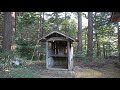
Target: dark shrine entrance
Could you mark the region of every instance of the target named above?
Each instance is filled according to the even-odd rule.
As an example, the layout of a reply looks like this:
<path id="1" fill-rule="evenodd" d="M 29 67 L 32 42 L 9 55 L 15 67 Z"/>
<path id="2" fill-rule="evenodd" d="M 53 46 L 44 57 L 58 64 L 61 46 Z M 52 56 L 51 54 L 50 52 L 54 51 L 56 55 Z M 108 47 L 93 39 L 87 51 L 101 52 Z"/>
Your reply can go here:
<path id="1" fill-rule="evenodd" d="M 51 59 L 51 65 L 50 63 L 49 67 L 56 68 L 63 68 L 68 69 L 68 56 L 67 45 L 67 41 L 49 41 L 48 44 L 48 54 L 49 52 L 48 57 L 52 58 Z"/>

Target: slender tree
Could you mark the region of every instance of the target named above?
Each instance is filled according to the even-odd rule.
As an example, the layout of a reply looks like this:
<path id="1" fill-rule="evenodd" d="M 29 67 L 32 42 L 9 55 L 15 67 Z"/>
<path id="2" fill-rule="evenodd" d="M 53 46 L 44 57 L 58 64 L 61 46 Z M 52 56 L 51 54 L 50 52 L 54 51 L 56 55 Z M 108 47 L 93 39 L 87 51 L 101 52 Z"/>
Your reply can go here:
<path id="1" fill-rule="evenodd" d="M 38 38 L 41 38 L 43 35 L 42 28 L 43 30 L 42 24 L 42 20 L 43 22 L 42 17 L 42 12 L 40 12 L 40 16 L 39 23 L 39 34 Z"/>
<path id="2" fill-rule="evenodd" d="M 87 52 L 87 56 L 88 56 L 90 60 L 92 60 L 93 54 L 93 17 L 92 12 L 88 12 L 88 41 Z"/>
<path id="3" fill-rule="evenodd" d="M 78 51 L 82 51 L 82 12 L 77 12 L 78 16 L 78 42 L 79 40 L 78 45 Z"/>
<path id="4" fill-rule="evenodd" d="M 16 12 L 12 12 L 12 44 L 15 44 L 14 40 L 15 42 L 16 29 L 16 19 L 17 15 Z M 14 46 L 10 49 L 14 50 L 14 48 L 15 50 L 14 45 L 11 46 Z"/>
<path id="5" fill-rule="evenodd" d="M 0 13 L 0 51 L 2 47 L 2 43 L 3 39 L 2 37 L 3 25 L 3 17 L 4 15 L 3 14 L 5 13 L 1 12 Z"/>
<path id="6" fill-rule="evenodd" d="M 66 23 L 65 24 L 65 34 L 67 31 Z M 65 11 L 65 22 L 66 22 L 66 18 L 67 14 Z"/>
<path id="7" fill-rule="evenodd" d="M 59 27 L 58 22 L 58 12 L 55 12 L 55 22 L 57 26 L 57 29 Z"/>
<path id="8" fill-rule="evenodd" d="M 42 26 L 41 31 L 41 36 L 42 36 L 46 33 L 44 29 L 45 17 L 45 12 L 42 12 L 42 16 L 40 16 L 41 22 L 41 28 Z"/>

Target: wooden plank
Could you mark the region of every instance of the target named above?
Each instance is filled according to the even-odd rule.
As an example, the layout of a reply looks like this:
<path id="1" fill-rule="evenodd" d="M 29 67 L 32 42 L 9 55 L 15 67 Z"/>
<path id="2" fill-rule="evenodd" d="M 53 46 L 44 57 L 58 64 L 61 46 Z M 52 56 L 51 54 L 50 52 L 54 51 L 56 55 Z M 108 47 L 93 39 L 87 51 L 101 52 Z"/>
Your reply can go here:
<path id="1" fill-rule="evenodd" d="M 70 43 L 71 42 L 67 41 L 67 45 L 68 55 L 68 69 L 71 70 L 71 66 L 70 55 Z"/>
<path id="2" fill-rule="evenodd" d="M 56 57 L 69 57 L 66 55 L 51 55 L 49 56 Z"/>
<path id="3" fill-rule="evenodd" d="M 46 42 L 46 67 L 48 70 L 48 42 Z"/>
<path id="4" fill-rule="evenodd" d="M 67 41 L 67 39 L 62 37 L 53 37 L 51 38 L 50 38 L 46 41 Z"/>
<path id="5" fill-rule="evenodd" d="M 73 67 L 73 45 L 71 45 L 70 48 L 70 56 L 71 66 L 71 70 Z"/>

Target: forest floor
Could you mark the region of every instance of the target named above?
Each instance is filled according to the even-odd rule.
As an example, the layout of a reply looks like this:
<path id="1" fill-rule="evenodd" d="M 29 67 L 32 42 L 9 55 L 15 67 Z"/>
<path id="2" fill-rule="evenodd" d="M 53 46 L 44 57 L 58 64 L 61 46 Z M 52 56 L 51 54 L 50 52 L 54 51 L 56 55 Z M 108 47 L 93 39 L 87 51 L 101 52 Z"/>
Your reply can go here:
<path id="1" fill-rule="evenodd" d="M 107 60 L 107 62 L 103 64 L 95 65 L 97 64 L 91 64 L 87 65 L 86 63 L 86 65 L 81 63 L 82 62 L 76 61 L 78 62 L 74 62 L 74 67 L 72 71 L 64 70 L 49 70 L 45 68 L 45 62 L 41 61 L 37 62 L 39 61 L 33 63 L 20 68 L 13 68 L 9 70 L 0 71 L 0 78 L 120 78 L 120 67 L 118 67 L 116 63 L 117 63 L 117 60 Z"/>

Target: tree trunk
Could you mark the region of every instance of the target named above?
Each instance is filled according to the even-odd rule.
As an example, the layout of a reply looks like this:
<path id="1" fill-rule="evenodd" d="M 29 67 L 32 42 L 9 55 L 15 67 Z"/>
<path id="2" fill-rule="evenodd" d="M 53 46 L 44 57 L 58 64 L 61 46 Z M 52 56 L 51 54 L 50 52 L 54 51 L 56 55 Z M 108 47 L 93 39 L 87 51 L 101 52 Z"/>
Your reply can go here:
<path id="1" fill-rule="evenodd" d="M 104 59 L 106 57 L 105 50 L 105 44 L 103 42 L 103 53 Z"/>
<path id="2" fill-rule="evenodd" d="M 44 14 L 46 13 L 42 12 L 41 21 L 41 28 L 42 26 L 41 33 L 42 38 L 45 33 L 46 33 L 44 29 L 44 21 L 45 23 Z"/>
<path id="3" fill-rule="evenodd" d="M 16 28 L 17 22 L 17 12 L 15 12 L 15 27 L 14 36 L 16 36 L 16 30 L 17 26 Z"/>
<path id="4" fill-rule="evenodd" d="M 95 32 L 96 44 L 96 55 L 97 57 L 100 56 L 100 48 L 99 41 L 98 34 L 96 26 L 96 21 L 97 17 L 96 16 L 97 12 L 95 12 L 94 17 L 94 25 L 95 23 L 94 28 Z"/>
<path id="5" fill-rule="evenodd" d="M 78 12 L 78 42 L 79 40 L 78 45 L 78 51 L 82 52 L 82 12 Z"/>
<path id="6" fill-rule="evenodd" d="M 3 37 L 3 48 L 2 46 L 3 52 L 7 51 L 11 51 L 12 39 L 13 30 L 12 29 L 12 12 L 4 12 L 4 24 Z"/>
<path id="7" fill-rule="evenodd" d="M 16 28 L 16 13 L 14 12 L 12 12 L 12 27 L 15 34 Z"/>
<path id="8" fill-rule="evenodd" d="M 108 57 L 108 45 L 106 45 L 105 48 L 105 55 L 107 59 Z"/>
<path id="9" fill-rule="evenodd" d="M 55 12 L 55 22 L 57 26 L 57 28 L 59 27 L 58 22 L 58 12 Z M 59 30 L 60 29 L 58 29 L 58 30 Z"/>
<path id="10" fill-rule="evenodd" d="M 108 48 L 109 50 L 108 49 L 109 53 L 109 56 L 111 56 L 111 51 L 110 48 L 111 50 L 110 46 L 111 47 L 109 42 Z"/>
<path id="11" fill-rule="evenodd" d="M 97 33 L 95 34 L 96 38 L 96 42 L 97 54 L 97 58 L 100 54 L 100 52 L 99 43 L 98 34 Z"/>
<path id="12" fill-rule="evenodd" d="M 40 15 L 40 26 L 39 24 L 40 28 L 39 26 L 40 32 L 40 37 L 41 39 L 46 32 L 44 32 L 44 12 L 41 12 Z M 40 42 L 41 46 L 40 47 L 40 51 L 38 55 L 38 59 L 41 60 L 43 59 L 43 53 L 42 49 L 43 49 L 45 45 L 44 46 L 45 43 L 44 42 Z"/>
<path id="13" fill-rule="evenodd" d="M 40 12 L 40 16 L 39 23 L 39 33 L 38 40 L 40 37 L 41 39 L 43 35 L 41 34 L 43 34 L 42 31 L 43 27 L 42 26 L 42 15 L 41 17 L 42 12 Z"/>
<path id="14" fill-rule="evenodd" d="M 43 34 L 43 25 L 42 25 L 44 21 L 42 17 L 42 12 L 40 12 L 39 25 L 39 35 L 38 39 L 41 38 L 42 38 Z M 42 47 L 43 43 L 42 45 L 43 42 L 40 42 L 41 46 L 40 45 L 40 50 L 38 52 L 38 60 L 42 60 Z M 44 12 L 43 15 L 44 17 Z"/>
<path id="15" fill-rule="evenodd" d="M 65 34 L 67 32 L 66 23 L 66 11 L 65 14 Z"/>
<path id="16" fill-rule="evenodd" d="M 120 61 L 120 26 L 118 21 L 118 49 L 119 59 L 119 63 Z"/>
<path id="17" fill-rule="evenodd" d="M 93 17 L 92 12 L 88 12 L 88 42 L 87 55 L 92 62 L 93 54 Z"/>
<path id="18" fill-rule="evenodd" d="M 13 32 L 12 37 L 12 44 L 13 44 L 11 48 L 11 50 L 15 50 L 14 44 L 15 44 L 14 40 L 15 41 L 16 27 L 16 12 L 12 12 L 12 31 L 13 29 L 12 34 Z"/>
<path id="19" fill-rule="evenodd" d="M 3 27 L 3 12 L 1 12 L 0 15 L 0 52 L 2 48 L 2 43 L 3 39 L 2 35 Z"/>
<path id="20" fill-rule="evenodd" d="M 87 31 L 86 33 L 87 29 L 85 32 L 85 52 L 87 49 Z"/>

